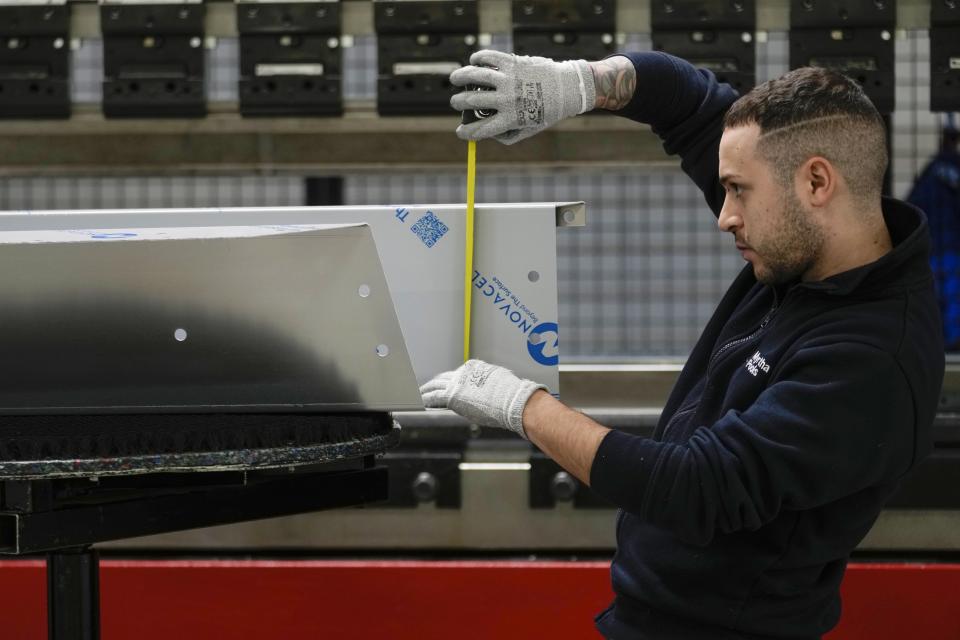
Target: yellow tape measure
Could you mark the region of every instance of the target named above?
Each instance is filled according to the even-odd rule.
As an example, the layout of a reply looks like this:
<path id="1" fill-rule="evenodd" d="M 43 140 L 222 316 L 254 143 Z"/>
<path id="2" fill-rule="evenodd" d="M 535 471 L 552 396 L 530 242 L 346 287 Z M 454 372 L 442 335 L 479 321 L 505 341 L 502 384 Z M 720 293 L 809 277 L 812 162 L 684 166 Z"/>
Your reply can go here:
<path id="1" fill-rule="evenodd" d="M 472 301 L 473 260 L 474 246 L 474 213 L 476 170 L 476 141 L 470 140 L 468 144 L 467 175 L 466 231 L 465 260 L 464 289 L 464 323 L 463 358 L 465 362 L 470 358 L 471 309 Z"/>

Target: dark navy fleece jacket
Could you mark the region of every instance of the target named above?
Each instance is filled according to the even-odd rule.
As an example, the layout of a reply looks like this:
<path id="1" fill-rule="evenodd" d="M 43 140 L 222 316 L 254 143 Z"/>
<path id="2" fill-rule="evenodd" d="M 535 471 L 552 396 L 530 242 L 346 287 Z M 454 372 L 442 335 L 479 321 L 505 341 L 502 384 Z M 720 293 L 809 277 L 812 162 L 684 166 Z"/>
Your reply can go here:
<path id="1" fill-rule="evenodd" d="M 928 260 L 928 233 L 923 212 L 902 202 L 886 198 L 881 206 L 895 248 L 877 261 L 821 281 L 773 287 L 758 283 L 749 264 L 736 277 L 702 334 L 671 393 L 652 440 L 612 430 L 601 443 L 591 470 L 592 490 L 620 507 L 616 528 L 618 547 L 611 569 L 616 601 L 596 619 L 599 631 L 614 639 L 818 638 L 837 623 L 840 613 L 839 587 L 849 554 L 866 534 L 899 481 L 931 449 L 931 431 L 944 371 L 943 342 Z M 620 115 L 652 125 L 668 153 L 681 155 L 683 169 L 704 192 L 708 206 L 718 215 L 725 195 L 717 180 L 722 116 L 738 95 L 711 75 L 665 53 L 628 54 L 637 69 L 637 94 Z"/>

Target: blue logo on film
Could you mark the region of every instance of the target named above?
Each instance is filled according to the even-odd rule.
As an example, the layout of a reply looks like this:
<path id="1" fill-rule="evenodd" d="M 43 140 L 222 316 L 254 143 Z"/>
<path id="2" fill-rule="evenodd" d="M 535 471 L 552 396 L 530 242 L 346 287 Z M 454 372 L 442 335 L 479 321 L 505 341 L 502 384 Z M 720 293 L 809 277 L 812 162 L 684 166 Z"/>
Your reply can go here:
<path id="1" fill-rule="evenodd" d="M 532 329 L 528 337 L 527 347 L 530 355 L 535 361 L 544 366 L 556 366 L 559 361 L 559 343 L 558 324 L 554 322 L 543 322 Z"/>

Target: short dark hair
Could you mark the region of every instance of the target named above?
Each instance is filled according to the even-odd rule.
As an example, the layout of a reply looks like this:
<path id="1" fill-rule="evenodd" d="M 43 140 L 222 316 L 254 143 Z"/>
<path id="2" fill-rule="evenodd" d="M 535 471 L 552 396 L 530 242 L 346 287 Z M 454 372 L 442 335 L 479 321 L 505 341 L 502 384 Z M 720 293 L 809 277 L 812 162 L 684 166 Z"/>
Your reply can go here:
<path id="1" fill-rule="evenodd" d="M 761 129 L 756 152 L 770 164 L 779 182 L 785 186 L 790 184 L 798 167 L 809 158 L 818 155 L 828 159 L 843 175 L 853 196 L 864 201 L 879 199 L 888 162 L 886 131 L 883 120 L 858 83 L 838 72 L 816 67 L 803 67 L 759 85 L 736 101 L 724 116 L 724 129 L 755 124 Z"/>

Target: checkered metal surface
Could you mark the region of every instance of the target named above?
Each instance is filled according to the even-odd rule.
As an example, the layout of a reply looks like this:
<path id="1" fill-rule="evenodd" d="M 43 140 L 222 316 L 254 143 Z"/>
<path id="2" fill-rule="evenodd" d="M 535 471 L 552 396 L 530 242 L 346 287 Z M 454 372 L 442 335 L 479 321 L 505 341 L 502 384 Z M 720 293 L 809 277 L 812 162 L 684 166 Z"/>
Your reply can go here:
<path id="1" fill-rule="evenodd" d="M 376 100 L 377 72 L 377 56 L 376 39 L 374 35 L 359 35 L 354 37 L 354 45 L 343 49 L 343 78 L 342 91 L 345 100 Z"/>
<path id="2" fill-rule="evenodd" d="M 296 206 L 304 204 L 304 182 L 298 177 L 223 176 L 218 177 L 17 177 L 0 179 L 0 210 L 14 210 L 193 207 L 268 206 Z"/>
<path id="3" fill-rule="evenodd" d="M 632 170 L 607 170 L 489 173 L 480 168 L 478 202 L 514 202 L 585 200 L 588 205 L 588 227 L 559 232 L 559 282 L 562 353 L 565 360 L 613 360 L 686 355 L 729 281 L 742 264 L 726 235 L 719 233 L 700 195 L 678 169 L 640 167 Z M 232 176 L 159 178 L 9 178 L 0 180 L 0 209 L 47 209 L 120 207 L 285 206 L 305 203 L 302 177 Z M 937 148 L 942 116 L 929 113 L 929 40 L 925 30 L 900 31 L 896 44 L 897 109 L 892 118 L 893 192 L 902 197 L 909 191 L 914 178 Z M 465 179 L 461 171 L 442 173 L 353 173 L 344 175 L 344 204 L 439 203 L 465 201 Z M 344 49 L 344 95 L 347 100 L 376 99 L 376 40 L 369 35 L 356 37 L 352 47 Z M 208 54 L 208 95 L 213 102 L 237 100 L 238 40 L 222 37 Z M 102 74 L 102 42 L 87 39 L 73 55 L 73 101 L 99 103 Z M 770 32 L 758 44 L 758 82 L 783 74 L 788 68 L 788 33 Z M 650 34 L 627 34 L 623 50 L 650 49 Z M 511 50 L 510 34 L 494 34 L 492 48 Z"/>
<path id="4" fill-rule="evenodd" d="M 234 102 L 239 100 L 239 88 L 238 90 L 240 61 L 239 38 L 217 38 L 215 47 L 208 49 L 206 59 L 207 81 L 207 91 L 208 99 L 213 102 L 222 101 Z"/>
<path id="5" fill-rule="evenodd" d="M 789 43 L 788 32 L 767 32 L 765 38 L 759 38 L 756 44 L 757 56 L 757 82 L 761 83 L 780 76 L 789 70 Z"/>
<path id="6" fill-rule="evenodd" d="M 82 39 L 79 44 L 79 48 L 71 52 L 71 101 L 77 104 L 102 102 L 103 60 L 103 41 L 99 39 Z"/>
<path id="7" fill-rule="evenodd" d="M 945 115 L 930 113 L 930 41 L 926 30 L 910 30 L 895 40 L 895 110 L 892 116 L 892 192 L 903 198 L 909 193 L 915 178 L 919 175 L 931 157 L 939 148 L 940 131 L 943 126 Z"/>

